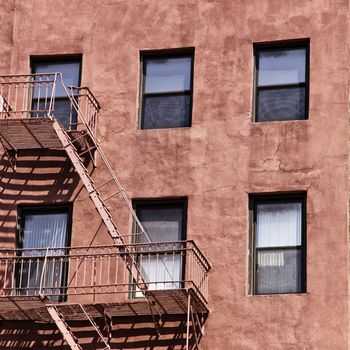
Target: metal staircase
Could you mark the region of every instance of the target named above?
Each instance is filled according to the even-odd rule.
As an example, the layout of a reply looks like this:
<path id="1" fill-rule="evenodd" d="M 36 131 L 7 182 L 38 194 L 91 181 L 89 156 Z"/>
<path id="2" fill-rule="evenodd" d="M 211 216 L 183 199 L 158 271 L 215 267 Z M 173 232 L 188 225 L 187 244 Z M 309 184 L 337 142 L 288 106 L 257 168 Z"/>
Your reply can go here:
<path id="1" fill-rule="evenodd" d="M 64 85 L 61 73 L 52 73 L 44 76 L 30 75 L 6 76 L 0 79 L 0 141 L 11 165 L 15 171 L 17 152 L 26 149 L 43 148 L 64 149 L 88 194 L 94 206 L 114 243 L 114 248 L 118 250 L 118 255 L 123 261 L 137 291 L 143 294 L 146 300 L 156 329 L 158 334 L 162 315 L 167 313 L 160 303 L 166 304 L 172 299 L 167 295 L 162 295 L 162 290 L 148 290 L 149 285 L 142 274 L 136 257 L 139 252 L 142 256 L 142 248 L 136 248 L 125 242 L 123 237 L 131 235 L 123 235 L 117 225 L 117 221 L 111 210 L 107 207 L 106 202 L 116 196 L 120 197 L 132 216 L 136 233 L 143 238 L 144 245 L 152 243 L 143 226 L 136 214 L 128 197 L 118 179 L 100 145 L 96 135 L 97 114 L 100 107 L 89 89 L 73 87 L 68 88 Z M 180 302 L 179 296 L 174 294 L 175 305 L 185 303 L 187 310 L 186 349 L 189 349 L 190 325 L 191 323 L 196 349 L 199 349 L 199 341 L 202 334 L 202 322 L 197 315 L 204 312 L 196 310 L 194 302 L 196 298 L 191 296 L 193 285 L 187 288 L 188 281 L 183 284 L 188 294 L 188 299 Z M 83 350 L 67 323 L 59 305 L 47 303 L 45 307 L 65 340 L 72 350 Z M 61 84 L 66 93 L 70 103 L 70 127 L 66 130 L 55 117 L 55 94 L 56 84 Z M 87 156 L 95 167 L 97 157 L 106 175 L 102 183 L 95 183 L 89 170 L 89 162 Z M 90 323 L 98 334 L 102 342 L 107 346 L 103 349 L 110 349 L 94 320 L 86 311 L 81 304 L 75 304 L 80 307 L 83 315 Z M 89 107 L 85 110 L 80 100 L 82 89 L 87 97 Z M 36 106 L 41 106 L 39 111 L 33 109 L 33 97 L 37 96 Z M 205 287 L 204 279 L 199 278 L 198 287 Z M 169 273 L 167 266 L 162 259 L 164 271 Z M 35 93 L 36 89 L 42 89 L 45 94 Z M 182 254 L 189 254 L 185 244 Z M 194 251 L 197 261 L 201 257 Z M 10 92 L 13 85 L 16 92 Z M 145 253 L 152 254 L 145 247 Z M 36 114 L 39 118 L 32 118 Z M 12 118 L 11 123 L 6 123 Z M 72 118 L 73 112 L 76 117 Z M 14 78 L 14 82 L 9 81 Z"/>
<path id="2" fill-rule="evenodd" d="M 74 141 L 72 141 L 66 131 L 62 127 L 57 120 L 53 120 L 53 127 L 66 152 L 77 172 L 103 222 L 105 225 L 114 242 L 122 253 L 125 253 L 124 260 L 129 271 L 132 277 L 140 290 L 143 291 L 147 289 L 147 284 L 144 280 L 135 260 L 126 247 L 121 234 L 112 218 L 111 214 L 89 174 L 89 172 L 83 163 L 81 156 L 74 145 Z M 110 171 L 111 178 L 98 187 L 100 188 L 113 181 L 117 186 L 117 190 L 113 194 L 108 196 L 108 200 L 112 196 L 121 193 L 125 193 L 114 173 Z M 100 152 L 101 150 L 95 139 L 93 148 Z M 129 202 L 130 208 L 133 211 L 130 203 Z M 135 220 L 138 220 L 136 216 L 135 214 Z M 141 223 L 138 224 L 142 227 Z"/>

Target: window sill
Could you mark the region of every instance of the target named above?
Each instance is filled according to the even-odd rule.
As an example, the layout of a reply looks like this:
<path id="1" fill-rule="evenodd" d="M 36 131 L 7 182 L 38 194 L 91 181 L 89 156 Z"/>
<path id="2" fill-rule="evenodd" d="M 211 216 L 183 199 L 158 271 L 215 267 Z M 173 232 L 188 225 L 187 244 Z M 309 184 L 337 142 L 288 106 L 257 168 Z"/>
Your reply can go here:
<path id="1" fill-rule="evenodd" d="M 307 292 L 296 292 L 294 293 L 279 293 L 261 294 L 249 294 L 246 296 L 251 297 L 266 297 L 270 298 L 283 297 L 293 297 L 291 296 L 300 297 L 304 297 L 310 294 Z"/>
<path id="2" fill-rule="evenodd" d="M 265 124 L 274 123 L 272 124 L 281 123 L 302 122 L 306 122 L 310 119 L 308 118 L 304 118 L 306 119 L 295 119 L 277 120 L 261 121 L 257 121 L 252 119 L 252 124 Z"/>
<path id="3" fill-rule="evenodd" d="M 136 131 L 141 132 L 153 131 L 170 130 L 184 130 L 191 129 L 192 126 L 186 126 L 182 127 L 176 127 L 160 128 L 145 129 L 137 128 Z"/>

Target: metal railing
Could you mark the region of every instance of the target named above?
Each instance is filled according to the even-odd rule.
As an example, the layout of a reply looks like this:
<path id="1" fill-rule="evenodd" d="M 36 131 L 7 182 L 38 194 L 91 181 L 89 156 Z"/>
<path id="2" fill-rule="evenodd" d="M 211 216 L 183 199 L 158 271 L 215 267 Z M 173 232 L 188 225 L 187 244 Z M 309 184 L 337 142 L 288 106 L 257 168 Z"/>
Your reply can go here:
<path id="1" fill-rule="evenodd" d="M 53 301 L 69 300 L 70 295 L 101 295 L 119 293 L 129 293 L 133 297 L 141 297 L 142 293 L 137 288 L 137 283 L 131 279 L 130 275 L 123 261 L 124 255 L 116 245 L 107 246 L 72 247 L 25 249 L 0 249 L 0 297 L 19 295 L 28 296 L 43 294 Z M 208 273 L 210 269 L 210 265 L 193 241 L 130 244 L 126 246 L 141 270 L 150 290 L 192 288 L 206 305 L 208 297 Z"/>
<path id="2" fill-rule="evenodd" d="M 106 181 L 101 184 L 96 184 L 99 192 L 109 199 L 113 196 L 114 201 L 119 200 L 126 204 L 133 217 L 139 232 L 143 233 L 148 241 L 148 237 L 141 223 L 134 212 L 130 199 L 121 185 L 114 171 L 102 149 L 97 138 L 97 129 L 98 117 L 101 106 L 89 88 L 85 87 L 65 86 L 62 73 L 4 75 L 0 76 L 0 119 L 53 117 L 59 120 L 66 130 L 71 131 L 77 130 L 84 131 L 84 135 L 88 135 L 89 139 L 86 152 L 93 158 L 94 166 L 98 162 L 101 169 L 107 173 Z M 91 147 L 96 150 L 93 155 L 90 151 Z M 78 136 L 76 141 L 84 136 Z M 118 199 L 113 195 L 119 195 Z M 0 125 L 5 129 L 8 127 Z M 114 184 L 114 189 L 110 189 Z"/>
<path id="3" fill-rule="evenodd" d="M 40 117 L 54 116 L 62 122 L 67 130 L 79 130 L 81 125 L 85 129 L 87 124 L 92 134 L 96 136 L 97 119 L 100 108 L 100 104 L 90 90 L 86 87 L 76 87 L 70 86 L 66 87 L 63 82 L 63 78 L 61 73 L 47 73 L 40 74 L 4 75 L 0 76 L 0 119 Z"/>

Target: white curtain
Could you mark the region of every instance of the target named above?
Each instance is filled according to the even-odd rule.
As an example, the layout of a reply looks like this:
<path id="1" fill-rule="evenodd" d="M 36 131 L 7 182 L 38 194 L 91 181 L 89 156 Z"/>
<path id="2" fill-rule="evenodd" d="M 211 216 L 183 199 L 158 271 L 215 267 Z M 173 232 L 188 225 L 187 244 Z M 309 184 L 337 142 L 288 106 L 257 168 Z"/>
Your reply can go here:
<path id="1" fill-rule="evenodd" d="M 23 231 L 23 248 L 36 248 L 59 247 L 64 247 L 66 243 L 67 221 L 67 213 L 58 213 L 52 214 L 48 213 L 48 214 L 30 214 L 25 215 L 25 219 Z"/>
<path id="2" fill-rule="evenodd" d="M 290 246 L 297 246 L 301 245 L 301 203 L 282 203 L 280 204 L 258 204 L 257 209 L 257 224 L 256 243 L 256 247 L 267 247 Z"/>
<path id="3" fill-rule="evenodd" d="M 35 254 L 38 258 L 25 261 L 24 265 L 19 267 L 19 271 L 22 276 L 19 276 L 20 288 L 31 288 L 24 292 L 27 294 L 34 294 L 38 292 L 40 284 L 42 271 L 44 266 L 44 257 L 46 253 L 45 248 L 58 248 L 49 250 L 44 274 L 42 280 L 44 289 L 43 292 L 49 294 L 58 294 L 63 286 L 64 273 L 66 273 L 65 261 L 56 256 L 64 254 L 64 249 L 61 249 L 66 246 L 68 213 L 44 213 L 42 214 L 28 214 L 24 216 L 23 239 L 23 249 L 40 248 L 44 248 Z M 23 252 L 23 256 L 33 256 L 32 252 Z"/>

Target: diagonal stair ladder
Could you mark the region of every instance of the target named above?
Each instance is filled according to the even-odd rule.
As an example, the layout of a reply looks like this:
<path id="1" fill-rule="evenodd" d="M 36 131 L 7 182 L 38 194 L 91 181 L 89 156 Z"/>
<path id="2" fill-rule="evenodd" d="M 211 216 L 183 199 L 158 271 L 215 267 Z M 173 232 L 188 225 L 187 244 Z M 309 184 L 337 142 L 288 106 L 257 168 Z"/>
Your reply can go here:
<path id="1" fill-rule="evenodd" d="M 116 225 L 109 210 L 101 197 L 99 192 L 94 183 L 77 150 L 68 134 L 55 118 L 53 121 L 53 127 L 65 150 L 72 163 L 80 177 L 93 203 L 108 231 L 121 253 L 126 253 L 122 255 L 126 264 L 126 266 L 135 282 L 142 292 L 147 289 L 147 283 L 145 282 L 136 262 L 132 254 L 128 250 Z M 116 176 L 113 172 L 110 172 L 111 178 L 109 182 L 114 181 L 117 185 L 117 191 L 113 194 L 121 193 L 124 191 L 117 180 Z M 103 155 L 101 158 L 104 159 L 103 153 L 94 137 L 93 140 L 95 149 Z"/>
<path id="2" fill-rule="evenodd" d="M 52 319 L 56 324 L 64 339 L 68 344 L 72 350 L 83 350 L 81 346 L 78 344 L 78 340 L 77 339 L 72 332 L 70 328 L 66 322 L 64 316 L 60 313 L 56 307 L 52 305 L 50 307 L 48 304 L 47 308 L 47 312 L 48 311 Z"/>
<path id="3" fill-rule="evenodd" d="M 71 329 L 67 323 L 64 316 L 58 309 L 57 305 L 47 305 L 46 307 L 48 312 L 65 340 L 72 350 L 83 350 L 80 344 L 79 346 L 78 340 L 73 333 Z M 81 308 L 87 319 L 93 327 L 101 340 L 105 345 L 104 350 L 110 350 L 110 346 L 108 345 L 98 327 L 94 321 L 86 311 L 80 303 L 79 305 Z"/>
<path id="4" fill-rule="evenodd" d="M 82 181 L 94 205 L 114 242 L 121 253 L 127 268 L 140 291 L 147 297 L 145 292 L 148 286 L 143 277 L 134 256 L 129 250 L 125 244 L 122 236 L 108 208 L 104 202 L 118 194 L 122 196 L 124 201 L 132 215 L 135 222 L 139 228 L 141 234 L 145 236 L 146 240 L 150 243 L 151 241 L 136 214 L 129 199 L 119 181 L 100 145 L 95 136 L 94 129 L 83 114 L 80 108 L 77 100 L 74 96 L 74 89 L 70 86 L 70 92 L 63 82 L 62 74 L 58 73 L 58 79 L 70 100 L 72 109 L 76 111 L 79 124 L 83 124 L 84 133 L 78 139 L 72 140 L 68 133 L 54 117 L 50 112 L 47 116 L 53 120 L 53 128 L 66 152 Z M 92 156 L 92 152 L 97 152 L 109 174 L 109 178 L 103 184 L 96 186 L 83 162 L 82 155 L 88 153 Z M 93 143 L 91 147 L 87 146 L 87 150 L 79 153 L 74 143 L 80 138 L 88 139 Z M 106 198 L 102 198 L 98 190 L 110 183 L 114 183 L 115 191 Z"/>

